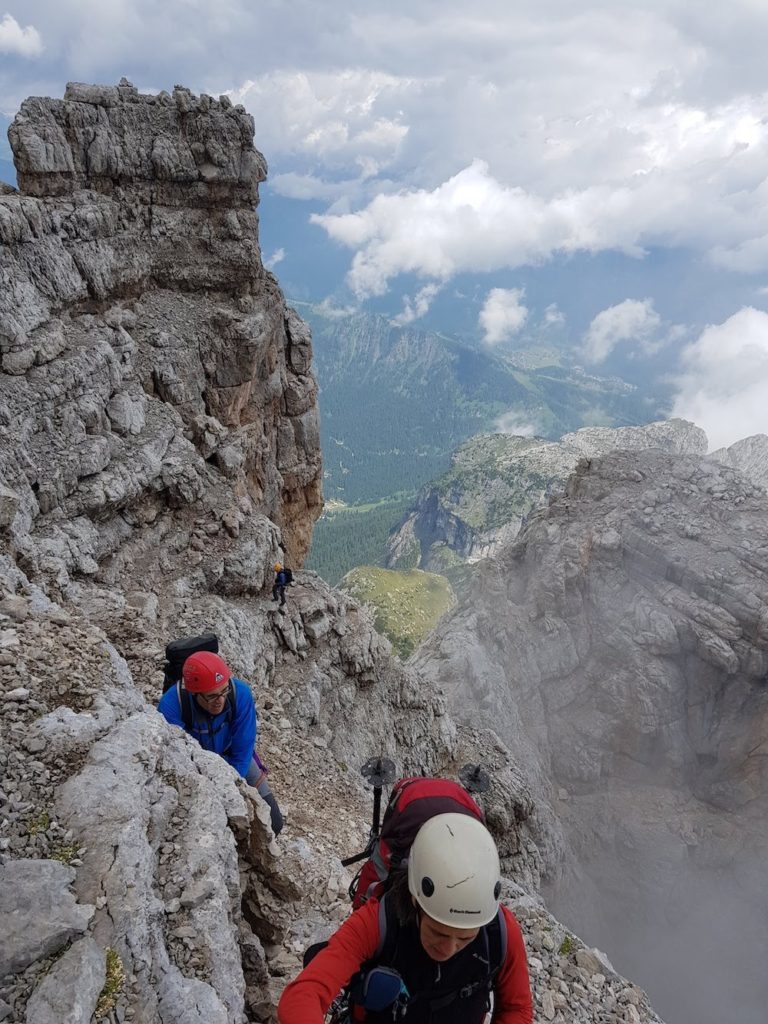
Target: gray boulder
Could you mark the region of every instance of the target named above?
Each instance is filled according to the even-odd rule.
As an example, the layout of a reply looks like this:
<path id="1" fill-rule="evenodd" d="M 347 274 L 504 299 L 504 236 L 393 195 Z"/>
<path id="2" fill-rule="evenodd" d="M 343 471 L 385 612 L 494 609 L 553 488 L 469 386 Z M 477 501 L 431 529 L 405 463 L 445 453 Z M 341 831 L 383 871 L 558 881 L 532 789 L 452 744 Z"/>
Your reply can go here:
<path id="1" fill-rule="evenodd" d="M 0 976 L 19 972 L 35 961 L 56 952 L 67 942 L 85 932 L 94 913 L 94 906 L 78 904 L 69 890 L 75 878 L 75 870 L 56 861 L 23 859 L 7 861 L 0 866 L 0 916 L 4 924 L 0 932 Z"/>
<path id="2" fill-rule="evenodd" d="M 85 938 L 73 944 L 61 958 L 56 961 L 32 994 L 27 1004 L 26 1015 L 26 1024 L 89 1024 L 106 979 L 105 953 L 93 939 Z"/>

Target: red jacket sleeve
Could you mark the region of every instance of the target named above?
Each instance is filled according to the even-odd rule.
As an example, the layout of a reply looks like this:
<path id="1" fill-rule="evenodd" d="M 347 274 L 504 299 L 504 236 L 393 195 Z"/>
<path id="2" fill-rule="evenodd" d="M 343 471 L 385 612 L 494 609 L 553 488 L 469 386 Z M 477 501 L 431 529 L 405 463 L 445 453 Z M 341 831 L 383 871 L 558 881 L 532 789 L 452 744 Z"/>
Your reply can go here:
<path id="1" fill-rule="evenodd" d="M 354 912 L 332 936 L 327 947 L 321 951 L 284 991 L 278 1006 L 278 1024 L 322 1024 L 329 1006 L 363 964 L 374 956 L 379 940 L 378 901 L 372 899 L 360 909 Z"/>
<path id="2" fill-rule="evenodd" d="M 507 927 L 507 953 L 505 962 L 498 974 L 494 988 L 494 1009 L 492 1019 L 493 1024 L 532 1024 L 533 1018 L 532 998 L 526 953 L 520 927 L 514 916 L 506 907 L 502 907 Z"/>

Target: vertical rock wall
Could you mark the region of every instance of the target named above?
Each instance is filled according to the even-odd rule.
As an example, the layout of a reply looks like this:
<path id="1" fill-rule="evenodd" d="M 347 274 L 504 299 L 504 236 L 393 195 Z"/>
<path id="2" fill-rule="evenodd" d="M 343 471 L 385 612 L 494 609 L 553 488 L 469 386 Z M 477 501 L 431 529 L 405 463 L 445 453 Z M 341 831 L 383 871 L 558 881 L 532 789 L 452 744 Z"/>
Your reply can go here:
<path id="1" fill-rule="evenodd" d="M 248 520 L 260 514 L 281 528 L 286 557 L 297 566 L 304 559 L 321 505 L 318 415 L 308 328 L 286 305 L 276 281 L 262 266 L 258 241 L 258 185 L 267 176 L 264 158 L 253 147 L 253 119 L 225 98 L 194 97 L 187 89 L 146 97 L 124 80 L 118 87 L 68 86 L 64 100 L 27 99 L 9 131 L 21 192 L 0 197 L 0 428 L 3 438 L 0 472 L 5 489 L 4 524 L 31 572 L 57 575 L 60 586 L 72 575 L 91 575 L 141 525 L 196 502 Z M 277 539 L 263 525 L 257 532 L 262 566 L 253 566 L 255 586 L 261 585 Z M 29 534 L 42 532 L 49 539 L 46 558 L 34 554 Z"/>

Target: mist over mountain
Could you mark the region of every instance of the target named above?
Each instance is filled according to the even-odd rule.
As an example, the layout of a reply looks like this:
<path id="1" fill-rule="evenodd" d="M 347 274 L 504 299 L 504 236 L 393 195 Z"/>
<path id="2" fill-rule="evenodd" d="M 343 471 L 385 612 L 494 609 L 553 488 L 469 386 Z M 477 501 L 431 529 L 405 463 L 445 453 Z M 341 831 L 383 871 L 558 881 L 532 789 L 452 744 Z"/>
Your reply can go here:
<path id="1" fill-rule="evenodd" d="M 768 685 L 768 498 L 763 488 L 710 457 L 649 451 L 617 452 L 581 461 L 562 494 L 530 518 L 517 540 L 477 566 L 459 603 L 411 659 L 411 665 L 449 694 L 449 703 L 460 718 L 494 728 L 524 766 L 533 790 L 563 828 L 567 848 L 551 861 L 546 891 L 567 921 L 614 955 L 618 967 L 638 975 L 655 995 L 664 1014 L 677 1024 L 719 1024 L 724 1020 L 758 1024 L 764 1019 L 768 985 L 763 959 L 768 933 L 764 902 L 764 867 L 768 853 Z"/>

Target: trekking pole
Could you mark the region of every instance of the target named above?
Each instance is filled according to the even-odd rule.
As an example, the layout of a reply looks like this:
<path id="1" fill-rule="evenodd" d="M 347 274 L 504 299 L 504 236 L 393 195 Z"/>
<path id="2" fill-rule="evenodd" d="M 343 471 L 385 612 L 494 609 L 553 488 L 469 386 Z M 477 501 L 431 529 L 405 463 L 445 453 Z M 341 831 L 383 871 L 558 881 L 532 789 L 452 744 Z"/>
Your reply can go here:
<path id="1" fill-rule="evenodd" d="M 365 849 L 360 853 L 342 860 L 342 865 L 346 867 L 358 862 L 368 857 L 378 836 L 381 824 L 381 799 L 383 787 L 390 784 L 394 781 L 396 773 L 395 765 L 390 759 L 379 757 L 369 759 L 360 769 L 361 774 L 374 790 L 374 800 L 373 819 L 368 842 Z"/>
<path id="2" fill-rule="evenodd" d="M 373 819 L 371 831 L 371 836 L 374 840 L 378 835 L 380 828 L 380 818 L 381 798 L 383 786 L 391 784 L 394 780 L 396 771 L 394 763 L 390 760 L 385 758 L 372 758 L 363 765 L 360 771 L 363 776 L 374 789 L 374 802 Z"/>
<path id="3" fill-rule="evenodd" d="M 479 765 L 469 763 L 463 766 L 459 772 L 459 780 L 466 790 L 470 793 L 486 793 L 490 787 L 490 775 Z"/>

